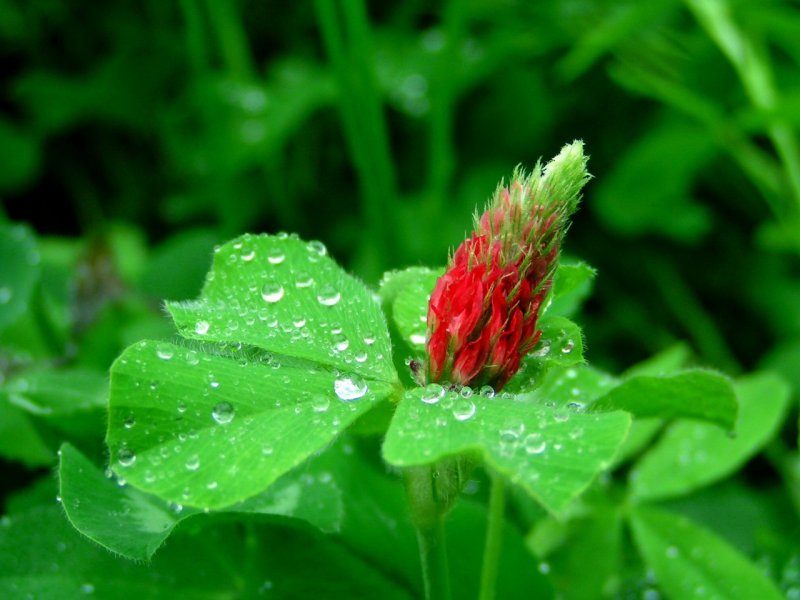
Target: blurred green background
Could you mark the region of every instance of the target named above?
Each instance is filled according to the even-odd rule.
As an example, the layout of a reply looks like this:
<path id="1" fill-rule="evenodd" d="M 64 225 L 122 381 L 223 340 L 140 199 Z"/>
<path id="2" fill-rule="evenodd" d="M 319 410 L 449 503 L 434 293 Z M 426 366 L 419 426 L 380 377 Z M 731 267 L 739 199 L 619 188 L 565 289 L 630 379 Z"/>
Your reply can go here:
<path id="1" fill-rule="evenodd" d="M 143 337 L 170 336 L 171 326 L 161 312 L 161 299 L 187 299 L 197 295 L 214 245 L 241 233 L 290 231 L 325 242 L 332 256 L 373 285 L 385 269 L 412 265 L 439 265 L 469 230 L 472 214 L 517 164 L 529 166 L 577 137 L 585 141 L 593 175 L 564 251 L 599 268 L 595 289 L 582 318 L 590 361 L 615 372 L 681 339 L 689 342 L 699 362 L 734 374 L 760 366 L 776 367 L 800 389 L 800 4 L 791 0 L 514 1 L 510 0 L 367 2 L 360 0 L 297 2 L 199 0 L 81 3 L 46 0 L 0 0 L 0 228 L 0 270 L 7 279 L 27 264 L 13 285 L 0 281 L 0 448 L 11 483 L 28 467 L 49 466 L 63 425 L 57 418 L 34 420 L 13 400 L 19 374 L 39 374 L 52 389 L 76 381 L 76 371 L 89 378 L 80 393 L 103 401 L 105 372 L 122 347 Z M 102 447 L 102 440 L 87 434 L 86 444 Z"/>

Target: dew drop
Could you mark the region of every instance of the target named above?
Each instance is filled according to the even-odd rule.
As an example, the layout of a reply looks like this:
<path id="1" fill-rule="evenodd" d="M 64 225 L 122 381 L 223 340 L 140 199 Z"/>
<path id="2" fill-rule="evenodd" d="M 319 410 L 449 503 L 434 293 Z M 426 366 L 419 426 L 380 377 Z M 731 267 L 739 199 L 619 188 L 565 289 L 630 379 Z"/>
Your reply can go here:
<path id="1" fill-rule="evenodd" d="M 426 335 L 424 334 L 417 334 L 419 333 L 410 335 L 410 340 L 412 344 L 417 345 L 424 345 L 426 342 Z"/>
<path id="2" fill-rule="evenodd" d="M 334 336 L 334 340 L 333 347 L 334 352 L 342 352 L 346 350 L 349 346 L 349 341 L 344 335 L 340 334 Z"/>
<path id="3" fill-rule="evenodd" d="M 357 353 L 354 358 L 357 363 L 363 363 L 367 361 L 368 357 L 368 355 L 366 351 L 362 351 L 358 353 Z"/>
<path id="4" fill-rule="evenodd" d="M 438 403 L 445 393 L 444 389 L 441 385 L 433 383 L 427 386 L 422 392 L 420 398 L 421 401 L 428 404 L 434 404 Z"/>
<path id="5" fill-rule="evenodd" d="M 252 250 L 244 250 L 240 256 L 242 261 L 245 262 L 250 262 L 254 259 L 256 254 L 255 250 L 250 249 Z"/>
<path id="6" fill-rule="evenodd" d="M 281 250 L 277 249 L 272 249 L 268 254 L 267 259 L 270 264 L 277 265 L 282 263 L 285 259 L 285 255 Z"/>
<path id="7" fill-rule="evenodd" d="M 171 347 L 165 346 L 159 346 L 156 351 L 156 354 L 159 359 L 165 360 L 169 360 L 173 357 L 174 353 Z"/>
<path id="8" fill-rule="evenodd" d="M 356 400 L 361 398 L 367 393 L 368 389 L 367 383 L 359 376 L 354 374 L 337 377 L 334 382 L 334 391 L 337 397 L 346 402 Z"/>
<path id="9" fill-rule="evenodd" d="M 545 451 L 547 445 L 545 440 L 542 439 L 542 434 L 534 431 L 526 436 L 523 443 L 525 451 L 529 454 L 540 454 Z"/>
<path id="10" fill-rule="evenodd" d="M 314 280 L 310 274 L 302 272 L 297 276 L 295 283 L 296 288 L 306 288 L 312 286 L 314 282 Z"/>
<path id="11" fill-rule="evenodd" d="M 519 445 L 519 440 L 521 433 L 520 429 L 509 428 L 499 432 L 499 442 L 501 453 L 505 456 L 512 456 L 516 451 Z"/>
<path id="12" fill-rule="evenodd" d="M 281 300 L 284 295 L 284 288 L 280 285 L 276 283 L 265 283 L 261 290 L 261 295 L 264 301 L 270 303 L 275 303 Z"/>
<path id="13" fill-rule="evenodd" d="M 274 450 L 273 450 L 272 446 L 266 445 L 262 447 L 261 451 L 262 455 L 267 456 L 268 456 L 272 454 Z"/>
<path id="14" fill-rule="evenodd" d="M 199 360 L 198 353 L 192 350 L 186 353 L 186 361 L 188 365 L 194 366 L 199 364 Z"/>
<path id="15" fill-rule="evenodd" d="M 306 319 L 302 317 L 296 317 L 293 319 L 293 323 L 294 327 L 299 328 L 297 329 L 304 327 L 306 324 Z"/>
<path id="16" fill-rule="evenodd" d="M 185 466 L 187 470 L 191 471 L 195 471 L 199 469 L 200 465 L 200 459 L 198 455 L 194 454 L 186 461 Z"/>
<path id="17" fill-rule="evenodd" d="M 135 425 L 136 422 L 134 417 L 133 416 L 129 416 L 129 417 L 125 419 L 123 423 L 123 427 L 126 429 L 132 429 Z"/>
<path id="18" fill-rule="evenodd" d="M 460 398 L 455 404 L 452 411 L 454 418 L 459 421 L 467 421 L 475 415 L 476 411 L 476 406 L 472 401 L 466 398 Z"/>
<path id="19" fill-rule="evenodd" d="M 128 467 L 133 465 L 136 460 L 136 456 L 133 451 L 126 447 L 122 447 L 118 452 L 117 460 L 119 464 L 123 467 Z"/>
<path id="20" fill-rule="evenodd" d="M 195 325 L 195 332 L 199 335 L 205 335 L 209 330 L 210 326 L 209 322 L 204 320 L 199 320 Z"/>
<path id="21" fill-rule="evenodd" d="M 322 413 L 326 412 L 330 406 L 330 402 L 329 398 L 323 395 L 315 395 L 311 401 L 312 408 L 315 412 Z"/>
<path id="22" fill-rule="evenodd" d="M 233 406 L 228 402 L 224 401 L 216 404 L 213 409 L 212 416 L 215 421 L 220 424 L 228 424 L 233 420 L 235 411 Z"/>
<path id="23" fill-rule="evenodd" d="M 329 285 L 325 285 L 319 292 L 317 296 L 318 302 L 324 306 L 335 306 L 341 300 L 341 294 L 336 289 Z"/>
<path id="24" fill-rule="evenodd" d="M 488 385 L 483 385 L 479 390 L 479 395 L 485 398 L 493 398 L 496 392 L 492 386 Z"/>
<path id="25" fill-rule="evenodd" d="M 327 253 L 327 248 L 321 241 L 313 240 L 308 242 L 306 246 L 309 252 L 315 255 L 321 256 L 325 256 Z"/>
<path id="26" fill-rule="evenodd" d="M 364 343 L 369 346 L 373 345 L 376 341 L 376 337 L 373 335 L 368 335 L 363 338 Z"/>
<path id="27" fill-rule="evenodd" d="M 471 398 L 474 394 L 474 393 L 473 389 L 467 386 L 463 386 L 459 392 L 459 395 L 463 398 Z"/>
<path id="28" fill-rule="evenodd" d="M 543 340 L 540 345 L 538 349 L 531 353 L 532 356 L 541 357 L 547 356 L 549 353 L 551 348 L 551 344 L 549 340 Z"/>
<path id="29" fill-rule="evenodd" d="M 575 342 L 571 339 L 568 339 L 565 343 L 561 350 L 561 352 L 565 354 L 569 354 L 573 350 L 575 346 Z"/>

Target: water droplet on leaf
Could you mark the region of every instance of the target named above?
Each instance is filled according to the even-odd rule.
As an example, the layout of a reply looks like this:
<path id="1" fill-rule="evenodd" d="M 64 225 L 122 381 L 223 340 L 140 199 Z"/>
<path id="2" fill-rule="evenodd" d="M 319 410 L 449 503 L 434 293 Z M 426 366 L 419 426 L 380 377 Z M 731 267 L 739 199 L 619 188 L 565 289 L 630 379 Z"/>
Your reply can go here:
<path id="1" fill-rule="evenodd" d="M 333 348 L 334 352 L 342 352 L 349 347 L 349 340 L 345 336 L 341 334 L 337 334 L 334 338 Z"/>
<path id="2" fill-rule="evenodd" d="M 284 295 L 284 288 L 280 285 L 276 283 L 267 283 L 262 287 L 261 294 L 264 301 L 270 303 L 275 303 L 281 300 Z"/>
<path id="3" fill-rule="evenodd" d="M 345 375 L 336 378 L 334 382 L 334 391 L 337 397 L 344 401 L 353 401 L 361 398 L 368 392 L 368 386 L 364 379 L 357 375 Z"/>
<path id="4" fill-rule="evenodd" d="M 417 345 L 424 345 L 426 342 L 426 335 L 424 334 L 413 334 L 411 335 L 410 336 L 410 340 L 412 344 Z"/>
<path id="5" fill-rule="evenodd" d="M 470 400 L 466 398 L 457 399 L 452 411 L 454 418 L 459 421 L 464 421 L 468 420 L 474 416 L 476 412 L 476 405 Z"/>
<path id="6" fill-rule="evenodd" d="M 307 273 L 301 272 L 297 277 L 294 285 L 298 288 L 306 288 L 311 286 L 315 282 L 311 275 Z"/>
<path id="7" fill-rule="evenodd" d="M 422 392 L 420 398 L 421 401 L 428 404 L 436 404 L 444 396 L 445 392 L 444 388 L 438 384 L 429 384 Z"/>
<path id="8" fill-rule="evenodd" d="M 323 395 L 316 395 L 311 399 L 312 407 L 315 412 L 323 413 L 327 411 L 329 407 L 330 403 L 329 398 Z"/>
<path id="9" fill-rule="evenodd" d="M 118 461 L 121 466 L 126 467 L 133 465 L 136 460 L 136 456 L 133 451 L 126 447 L 122 447 L 118 452 Z"/>
<path id="10" fill-rule="evenodd" d="M 235 411 L 233 406 L 228 402 L 224 401 L 216 404 L 213 409 L 212 416 L 215 421 L 220 424 L 228 424 L 233 420 Z"/>
<path id="11" fill-rule="evenodd" d="M 268 253 L 267 259 L 270 264 L 277 265 L 282 263 L 285 259 L 285 255 L 281 250 L 276 248 L 272 250 Z"/>
<path id="12" fill-rule="evenodd" d="M 210 325 L 208 322 L 209 321 L 201 320 L 195 324 L 195 332 L 199 335 L 205 335 L 209 331 Z"/>
<path id="13" fill-rule="evenodd" d="M 341 300 L 341 294 L 336 289 L 329 285 L 326 285 L 321 288 L 317 296 L 318 302 L 324 306 L 335 306 Z"/>
<path id="14" fill-rule="evenodd" d="M 534 431 L 526 436 L 523 443 L 525 450 L 528 454 L 540 454 L 545 451 L 547 445 L 545 440 L 542 438 L 542 434 Z"/>
<path id="15" fill-rule="evenodd" d="M 493 398 L 495 395 L 495 390 L 489 385 L 485 385 L 480 388 L 479 392 L 480 396 L 487 398 Z"/>
<path id="16" fill-rule="evenodd" d="M 308 250 L 312 255 L 325 256 L 327 253 L 327 248 L 321 241 L 313 240 L 308 242 L 306 246 Z"/>

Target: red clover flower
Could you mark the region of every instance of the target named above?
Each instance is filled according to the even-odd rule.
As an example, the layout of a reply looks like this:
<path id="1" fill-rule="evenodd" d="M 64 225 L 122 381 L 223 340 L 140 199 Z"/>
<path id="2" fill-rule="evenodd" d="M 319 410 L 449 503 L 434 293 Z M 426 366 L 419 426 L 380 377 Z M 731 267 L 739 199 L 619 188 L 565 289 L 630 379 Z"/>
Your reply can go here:
<path id="1" fill-rule="evenodd" d="M 498 392 L 518 370 L 522 357 L 533 349 L 540 337 L 537 322 L 556 270 L 561 242 L 579 202 L 581 189 L 589 178 L 582 142 L 576 141 L 565 146 L 557 156 L 543 167 L 540 161 L 529 175 L 517 167 L 507 188 L 501 182 L 481 216 L 475 215 L 473 233 L 457 249 L 450 259 L 445 274 L 438 279 L 429 302 L 428 317 L 426 381 L 447 383 L 459 386 L 491 386 Z"/>

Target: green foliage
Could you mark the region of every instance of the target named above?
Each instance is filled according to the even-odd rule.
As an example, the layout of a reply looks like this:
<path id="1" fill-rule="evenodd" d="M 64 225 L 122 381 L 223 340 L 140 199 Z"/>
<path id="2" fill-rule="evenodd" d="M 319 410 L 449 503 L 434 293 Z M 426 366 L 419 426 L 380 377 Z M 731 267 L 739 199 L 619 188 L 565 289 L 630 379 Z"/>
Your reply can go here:
<path id="1" fill-rule="evenodd" d="M 0 106 L 0 597 L 178 598 L 277 597 L 418 598 L 424 594 L 413 514 L 406 498 L 410 464 L 431 474 L 430 489 L 447 492 L 442 567 L 450 567 L 452 598 L 472 598 L 483 584 L 484 543 L 500 548 L 496 598 L 796 598 L 800 592 L 800 462 L 797 397 L 800 392 L 800 149 L 800 17 L 791 1 L 678 0 L 547 3 L 318 1 L 275 8 L 248 1 L 107 2 L 90 10 L 46 1 L 0 0 Z M 500 179 L 551 155 L 574 136 L 584 138 L 592 173 L 538 323 L 542 338 L 503 391 L 420 387 L 412 373 L 425 360 L 428 294 L 445 262 Z M 491 481 L 505 481 L 506 507 L 496 505 Z M 498 514 L 506 516 L 498 540 L 484 534 Z"/>
<path id="2" fill-rule="evenodd" d="M 428 464 L 446 457 L 463 453 L 479 455 L 486 463 L 519 485 L 550 510 L 560 513 L 608 465 L 625 437 L 629 424 L 629 417 L 623 413 L 614 413 L 590 415 L 564 409 L 552 408 L 512 397 L 484 395 L 465 396 L 461 393 L 447 392 L 437 383 L 424 388 L 408 392 L 401 401 L 387 434 L 383 449 L 384 458 L 392 465 L 403 467 Z"/>
<path id="3" fill-rule="evenodd" d="M 668 419 L 678 417 L 708 420 L 732 430 L 736 419 L 738 404 L 734 391 L 728 379 L 720 374 L 701 370 L 688 370 L 665 376 L 652 376 L 640 375 L 629 378 L 591 405 L 594 410 L 625 410 L 639 417 L 657 417 Z"/>
<path id="4" fill-rule="evenodd" d="M 346 274 L 328 257 L 326 247 L 319 242 L 303 242 L 295 238 L 245 235 L 220 247 L 215 253 L 214 262 L 199 300 L 190 302 L 169 303 L 168 308 L 181 335 L 189 339 L 244 344 L 271 352 L 314 362 L 327 367 L 389 382 L 395 379 L 394 370 L 386 359 L 392 352 L 383 314 L 367 289 L 356 279 Z"/>
<path id="5" fill-rule="evenodd" d="M 27 227 L 20 225 L 0 225 L 0 261 L 4 265 L 0 279 L 0 330 L 10 324 L 25 311 L 31 295 L 38 278 L 40 269 L 40 257 L 35 238 Z"/>
<path id="6" fill-rule="evenodd" d="M 170 344 L 143 341 L 128 349 L 112 367 L 108 441 L 113 469 L 125 479 L 168 500 L 204 508 L 226 507 L 260 492 L 287 471 L 334 440 L 337 434 L 391 392 L 391 384 L 366 379 L 354 374 L 338 374 L 314 364 L 288 362 L 282 356 L 248 359 L 245 354 L 217 355 Z"/>
<path id="7" fill-rule="evenodd" d="M 753 598 L 778 599 L 782 597 L 775 585 L 744 557 L 718 537 L 685 519 L 661 510 L 641 507 L 634 510 L 631 516 L 631 524 L 637 544 L 654 573 L 658 582 L 672 598 L 701 598 L 709 596 L 723 598 Z"/>
<path id="8" fill-rule="evenodd" d="M 656 445 L 646 453 L 636 465 L 631 475 L 633 494 L 643 498 L 661 498 L 684 494 L 729 475 L 755 454 L 773 436 L 783 420 L 789 399 L 789 390 L 783 381 L 768 374 L 756 374 L 740 381 L 736 386 L 740 409 L 736 427 L 731 434 L 701 422 L 679 421 L 670 425 Z"/>

